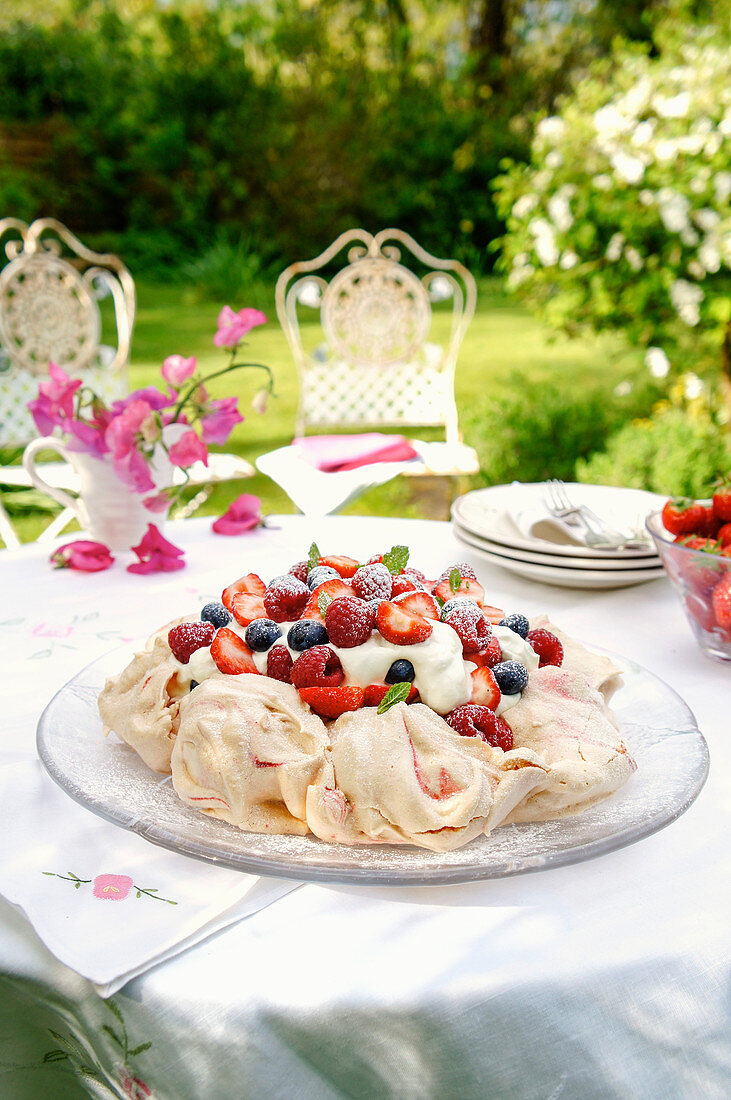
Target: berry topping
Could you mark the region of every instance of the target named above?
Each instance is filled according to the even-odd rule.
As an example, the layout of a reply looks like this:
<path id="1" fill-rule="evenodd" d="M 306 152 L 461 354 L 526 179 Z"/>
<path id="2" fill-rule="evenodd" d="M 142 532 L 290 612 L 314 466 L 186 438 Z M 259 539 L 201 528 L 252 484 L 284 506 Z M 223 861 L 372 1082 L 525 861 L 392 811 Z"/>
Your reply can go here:
<path id="1" fill-rule="evenodd" d="M 329 639 L 327 630 L 323 624 L 317 621 L 303 619 L 293 624 L 289 631 L 287 637 L 287 643 L 290 648 L 297 651 L 304 651 L 315 646 L 326 645 Z"/>
<path id="2" fill-rule="evenodd" d="M 504 616 L 505 614 L 502 609 L 482 603 L 480 606 L 485 617 L 492 625 L 497 625 Z"/>
<path id="3" fill-rule="evenodd" d="M 525 666 L 516 661 L 505 661 L 494 666 L 492 671 L 503 694 L 514 694 L 522 692 L 528 684 L 528 672 Z"/>
<path id="4" fill-rule="evenodd" d="M 327 604 L 333 600 L 342 597 L 351 596 L 355 594 L 351 586 L 338 577 L 326 581 L 313 591 L 302 613 L 303 618 L 324 622 L 324 614 L 320 604 Z"/>
<path id="5" fill-rule="evenodd" d="M 364 696 L 363 688 L 354 686 L 344 687 L 322 687 L 316 686 L 299 689 L 300 696 L 320 717 L 328 719 L 335 719 L 345 712 L 358 710 L 363 704 Z"/>
<path id="6" fill-rule="evenodd" d="M 250 649 L 259 652 L 265 652 L 282 636 L 282 632 L 277 623 L 270 619 L 260 617 L 249 624 L 245 632 L 245 640 Z"/>
<path id="7" fill-rule="evenodd" d="M 299 617 L 308 601 L 310 593 L 307 585 L 300 581 L 292 575 L 288 574 L 271 582 L 265 593 L 263 600 L 266 613 L 270 618 L 278 622 L 295 620 Z"/>
<path id="8" fill-rule="evenodd" d="M 713 495 L 712 509 L 716 518 L 724 523 L 731 522 L 731 481 L 728 481 L 719 488 Z"/>
<path id="9" fill-rule="evenodd" d="M 712 599 L 712 605 L 716 620 L 719 626 L 727 630 L 731 628 L 731 573 L 727 573 L 716 585 L 713 590 Z"/>
<path id="10" fill-rule="evenodd" d="M 479 608 L 469 600 L 460 600 L 457 605 L 446 616 L 445 623 L 455 630 L 461 640 L 464 654 L 476 653 L 486 648 L 492 635 L 492 627 L 487 621 Z"/>
<path id="11" fill-rule="evenodd" d="M 371 565 L 369 564 L 383 563 L 383 555 L 377 554 L 372 556 L 367 560 L 366 564 Z"/>
<path id="12" fill-rule="evenodd" d="M 291 681 L 297 688 L 312 687 L 334 687 L 342 683 L 344 679 L 344 672 L 339 659 L 332 649 L 327 646 L 316 646 L 306 650 L 294 661 L 291 672 Z"/>
<path id="13" fill-rule="evenodd" d="M 372 604 L 355 596 L 338 597 L 330 603 L 325 612 L 325 625 L 331 641 L 335 645 L 342 648 L 353 648 L 365 642 L 370 636 L 375 624 L 376 612 Z"/>
<path id="14" fill-rule="evenodd" d="M 437 579 L 437 584 L 449 579 L 453 575 L 455 570 L 458 571 L 461 578 L 476 581 L 477 576 L 473 568 L 466 563 L 462 562 L 445 569 Z"/>
<path id="15" fill-rule="evenodd" d="M 404 682 L 412 682 L 415 677 L 415 670 L 413 664 L 409 661 L 405 659 L 396 659 L 391 665 L 385 676 L 385 680 L 386 684 L 392 684 Z"/>
<path id="16" fill-rule="evenodd" d="M 518 613 L 513 613 L 502 618 L 497 625 L 509 628 L 515 633 L 525 639 L 530 629 L 529 621 L 525 615 Z"/>
<path id="17" fill-rule="evenodd" d="M 332 568 L 341 577 L 347 579 L 352 578 L 359 567 L 359 562 L 352 558 L 340 555 L 320 556 L 319 562 L 320 566 L 326 566 Z"/>
<path id="18" fill-rule="evenodd" d="M 168 643 L 175 657 L 183 664 L 187 664 L 193 652 L 211 644 L 215 631 L 213 624 L 209 622 L 180 623 L 172 628 L 168 634 Z"/>
<path id="19" fill-rule="evenodd" d="M 225 607 L 232 611 L 232 601 L 235 595 L 239 593 L 244 593 L 255 596 L 263 596 L 266 590 L 266 586 L 259 576 L 253 573 L 244 576 L 230 585 L 223 591 L 221 599 Z"/>
<path id="20" fill-rule="evenodd" d="M 731 521 L 721 526 L 718 532 L 718 537 L 724 549 L 731 544 Z"/>
<path id="21" fill-rule="evenodd" d="M 375 683 L 367 686 L 364 690 L 364 707 L 379 706 L 390 690 L 390 685 L 385 683 Z M 419 697 L 418 691 L 412 686 L 408 696 L 405 701 L 408 704 L 416 701 Z M 398 682 L 409 682 L 407 681 L 395 681 Z"/>
<path id="22" fill-rule="evenodd" d="M 257 594 L 251 594 L 241 591 L 232 597 L 230 608 L 237 622 L 241 625 L 246 626 L 256 619 L 265 618 L 267 614 L 263 597 Z"/>
<path id="23" fill-rule="evenodd" d="M 212 602 L 205 605 L 202 609 L 200 615 L 200 620 L 212 623 L 215 628 L 226 626 L 231 621 L 232 617 L 229 611 L 225 608 L 223 604 L 218 602 Z"/>
<path id="24" fill-rule="evenodd" d="M 266 675 L 271 678 L 287 683 L 291 683 L 291 672 L 293 665 L 293 659 L 287 648 L 283 645 L 275 645 L 269 651 L 267 655 Z"/>
<path id="25" fill-rule="evenodd" d="M 665 505 L 662 511 L 662 520 L 665 527 L 671 534 L 689 534 L 695 532 L 704 517 L 704 509 L 702 505 L 696 504 L 690 499 L 681 497 L 669 500 Z"/>
<path id="26" fill-rule="evenodd" d="M 422 584 L 414 578 L 404 574 L 392 577 L 392 589 L 391 593 L 393 597 L 406 593 L 419 591 L 424 588 Z"/>
<path id="27" fill-rule="evenodd" d="M 493 634 L 487 647 L 475 653 L 470 653 L 468 660 L 480 666 L 486 666 L 490 668 L 502 661 L 503 656 L 501 647 L 497 638 Z"/>
<path id="28" fill-rule="evenodd" d="M 447 600 L 443 605 L 441 609 L 441 620 L 445 621 L 448 614 L 461 604 L 468 603 L 479 609 L 474 600 L 471 600 L 466 597 L 459 596 Z"/>
<path id="29" fill-rule="evenodd" d="M 526 639 L 539 657 L 539 668 L 548 665 L 559 666 L 563 663 L 564 652 L 562 644 L 554 634 L 546 629 L 540 628 L 528 632 Z"/>
<path id="30" fill-rule="evenodd" d="M 300 561 L 291 566 L 288 572 L 304 583 L 306 583 L 309 569 L 307 561 Z"/>
<path id="31" fill-rule="evenodd" d="M 494 671 L 485 665 L 477 667 L 471 674 L 471 687 L 470 702 L 487 707 L 492 710 L 496 709 L 499 704 L 501 696 L 501 691 L 494 675 Z"/>
<path id="32" fill-rule="evenodd" d="M 378 598 L 389 599 L 392 593 L 392 577 L 388 569 L 380 563 L 375 563 L 363 566 L 354 574 L 352 581 L 352 587 L 357 596 L 365 600 L 369 600 Z"/>
<path id="33" fill-rule="evenodd" d="M 473 704 L 465 704 L 454 709 L 446 718 L 447 723 L 457 732 L 463 736 L 479 736 L 488 744 L 507 752 L 513 748 L 513 736 L 511 728 L 503 719 L 495 715 L 493 711 L 487 707 Z"/>
<path id="34" fill-rule="evenodd" d="M 238 675 L 244 673 L 257 674 L 258 670 L 254 662 L 251 650 L 241 637 L 229 628 L 222 628 L 217 631 L 211 646 L 211 655 L 219 671 L 225 674 Z"/>
<path id="35" fill-rule="evenodd" d="M 433 590 L 434 595 L 445 601 L 459 595 L 466 596 L 482 607 L 485 595 L 483 586 L 474 578 L 474 572 L 470 570 L 472 576 L 466 577 L 456 571 L 461 567 L 454 567 L 452 573 L 445 579 L 439 580 Z"/>
<path id="36" fill-rule="evenodd" d="M 431 635 L 433 628 L 432 621 L 412 612 L 402 604 L 384 600 L 378 607 L 376 614 L 376 627 L 385 639 L 395 644 L 406 645 L 416 644 L 424 641 Z"/>
<path id="37" fill-rule="evenodd" d="M 307 587 L 312 591 L 325 581 L 339 578 L 337 571 L 327 566 L 322 566 L 318 565 L 309 571 L 306 578 Z"/>
<path id="38" fill-rule="evenodd" d="M 408 566 L 403 569 L 403 574 L 413 580 L 417 581 L 422 585 L 424 585 L 426 578 L 424 573 L 415 567 Z"/>
<path id="39" fill-rule="evenodd" d="M 415 614 L 420 615 L 425 618 L 438 622 L 440 618 L 440 612 L 437 603 L 431 595 L 425 591 L 417 591 L 402 594 L 393 598 L 393 602 Z"/>

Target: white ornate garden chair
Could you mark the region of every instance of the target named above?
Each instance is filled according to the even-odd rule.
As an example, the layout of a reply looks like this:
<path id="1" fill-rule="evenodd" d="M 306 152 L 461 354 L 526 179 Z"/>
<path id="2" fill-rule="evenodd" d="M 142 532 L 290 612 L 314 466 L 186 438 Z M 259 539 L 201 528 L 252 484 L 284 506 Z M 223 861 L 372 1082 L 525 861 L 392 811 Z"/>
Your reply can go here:
<path id="1" fill-rule="evenodd" d="M 461 441 L 454 388 L 458 351 L 475 309 L 477 284 L 468 270 L 459 261 L 434 258 L 403 230 L 385 229 L 374 236 L 359 228 L 343 233 L 315 259 L 294 263 L 281 274 L 276 285 L 276 309 L 295 361 L 300 385 L 295 427 L 296 437 L 323 430 L 437 427 L 444 429 L 444 443 L 411 440 L 420 457 L 407 463 L 378 463 L 343 472 L 323 473 L 304 461 L 296 445 L 272 451 L 257 460 L 258 468 L 282 486 L 299 509 L 309 514 L 327 514 L 374 485 L 381 484 L 397 474 L 443 476 L 472 475 L 480 469 L 476 453 Z M 432 302 L 451 301 L 449 333 L 443 344 L 432 342 Z M 316 311 L 320 324 L 300 328 L 300 310 Z M 337 263 L 347 249 L 346 264 Z M 408 267 L 401 257 L 409 253 Z"/>

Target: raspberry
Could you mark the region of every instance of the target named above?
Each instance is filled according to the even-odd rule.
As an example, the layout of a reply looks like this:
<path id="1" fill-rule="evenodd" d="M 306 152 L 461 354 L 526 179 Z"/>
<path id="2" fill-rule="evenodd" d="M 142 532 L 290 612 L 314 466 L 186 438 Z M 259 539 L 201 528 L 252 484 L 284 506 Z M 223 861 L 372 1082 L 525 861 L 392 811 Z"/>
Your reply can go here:
<path id="1" fill-rule="evenodd" d="M 403 574 L 419 582 L 423 585 L 426 579 L 425 574 L 416 568 L 408 565 L 403 571 Z"/>
<path id="2" fill-rule="evenodd" d="M 329 646 L 317 646 L 304 651 L 293 664 L 291 671 L 291 681 L 297 688 L 312 687 L 336 687 L 344 681 L 344 672 L 339 659 Z"/>
<path id="3" fill-rule="evenodd" d="M 293 660 L 287 648 L 283 645 L 274 645 L 267 655 L 266 676 L 282 682 L 291 683 L 291 673 L 293 666 Z"/>
<path id="4" fill-rule="evenodd" d="M 367 600 L 380 598 L 389 600 L 392 590 L 392 577 L 388 569 L 383 564 L 375 563 L 360 568 L 355 574 L 351 583 L 356 595 L 362 599 Z"/>
<path id="5" fill-rule="evenodd" d="M 447 723 L 462 736 L 479 736 L 488 744 L 507 752 L 513 748 L 513 733 L 508 724 L 487 707 L 473 704 L 466 704 L 456 708 L 446 716 Z"/>
<path id="6" fill-rule="evenodd" d="M 462 642 L 463 650 L 465 654 L 478 652 L 486 648 L 492 635 L 492 628 L 476 605 L 469 600 L 460 600 L 458 605 L 448 613 L 445 623 L 454 629 Z"/>
<path id="7" fill-rule="evenodd" d="M 376 613 L 373 605 L 355 596 L 351 597 L 346 596 L 334 600 L 327 608 L 325 614 L 325 624 L 331 643 L 342 648 L 353 648 L 365 642 L 370 636 L 375 624 Z"/>
<path id="8" fill-rule="evenodd" d="M 559 639 L 550 631 L 541 628 L 529 631 L 525 638 L 539 656 L 539 668 L 548 665 L 561 666 L 564 655 L 563 647 Z"/>
<path id="9" fill-rule="evenodd" d="M 502 661 L 503 657 L 501 646 L 497 638 L 493 635 L 486 649 L 482 649 L 476 653 L 471 653 L 469 659 L 477 664 L 491 668 L 498 663 Z"/>
<path id="10" fill-rule="evenodd" d="M 175 657 L 183 664 L 187 664 L 193 652 L 210 644 L 215 634 L 215 628 L 211 622 L 180 623 L 168 632 L 168 643 Z"/>
<path id="11" fill-rule="evenodd" d="M 373 564 L 382 563 L 383 555 L 377 554 L 372 556 L 367 560 L 366 564 L 369 565 Z"/>
<path id="12" fill-rule="evenodd" d="M 299 561 L 289 568 L 289 573 L 305 584 L 307 580 L 308 568 L 308 561 Z"/>
<path id="13" fill-rule="evenodd" d="M 310 596 L 310 592 L 306 584 L 292 575 L 288 574 L 271 582 L 264 595 L 263 600 L 267 615 L 276 622 L 297 620 L 303 610 Z"/>

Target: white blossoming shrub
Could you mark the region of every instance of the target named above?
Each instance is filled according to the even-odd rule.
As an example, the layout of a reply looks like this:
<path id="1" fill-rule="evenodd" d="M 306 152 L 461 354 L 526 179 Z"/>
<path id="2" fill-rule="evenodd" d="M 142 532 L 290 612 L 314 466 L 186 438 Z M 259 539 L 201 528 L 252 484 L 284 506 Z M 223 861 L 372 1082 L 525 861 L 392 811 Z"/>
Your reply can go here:
<path id="1" fill-rule="evenodd" d="M 555 117 L 545 118 L 536 128 L 530 165 L 511 165 L 495 183 L 499 209 L 509 229 L 501 244 L 509 283 L 551 323 L 572 335 L 584 330 L 622 329 L 633 344 L 646 348 L 648 366 L 656 378 L 669 370 L 718 364 L 731 313 L 731 49 L 703 35 L 654 59 L 625 48 L 610 62 L 598 63 Z"/>

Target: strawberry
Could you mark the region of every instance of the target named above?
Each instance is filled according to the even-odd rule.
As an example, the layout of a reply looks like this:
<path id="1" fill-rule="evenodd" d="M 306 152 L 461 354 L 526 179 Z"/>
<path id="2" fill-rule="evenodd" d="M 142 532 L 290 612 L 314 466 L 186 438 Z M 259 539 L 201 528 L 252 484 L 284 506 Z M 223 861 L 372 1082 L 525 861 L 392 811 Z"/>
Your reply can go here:
<path id="1" fill-rule="evenodd" d="M 227 609 L 231 610 L 231 601 L 236 594 L 241 592 L 253 595 L 263 596 L 266 590 L 266 586 L 258 575 L 251 573 L 240 578 L 227 587 L 223 592 L 221 598 L 222 602 Z"/>
<path id="2" fill-rule="evenodd" d="M 359 567 L 359 562 L 352 558 L 345 556 L 331 555 L 319 558 L 319 565 L 329 567 L 333 569 L 343 578 L 347 579 L 352 578 Z"/>
<path id="3" fill-rule="evenodd" d="M 697 530 L 704 517 L 704 507 L 687 498 L 680 497 L 669 500 L 664 506 L 662 512 L 662 520 L 666 530 L 673 534 L 691 534 Z"/>
<path id="4" fill-rule="evenodd" d="M 392 596 L 404 594 L 411 592 L 416 592 L 421 590 L 421 585 L 416 579 L 405 574 L 401 574 L 393 577 L 392 582 Z"/>
<path id="5" fill-rule="evenodd" d="M 677 544 L 684 546 L 689 549 L 703 551 L 709 553 L 716 553 L 720 550 L 721 546 L 719 541 L 704 536 L 694 535 L 680 535 L 673 541 Z"/>
<path id="6" fill-rule="evenodd" d="M 685 595 L 685 603 L 686 613 L 696 621 L 703 630 L 710 632 L 714 630 L 716 624 L 712 606 L 700 595 L 691 592 Z"/>
<path id="7" fill-rule="evenodd" d="M 715 617 L 719 626 L 726 630 L 731 629 L 731 572 L 728 572 L 716 585 L 713 590 L 712 599 L 712 604 Z"/>
<path id="8" fill-rule="evenodd" d="M 175 657 L 183 664 L 187 664 L 193 652 L 210 644 L 214 636 L 215 629 L 212 623 L 206 622 L 186 622 L 175 626 L 168 632 L 168 643 Z"/>
<path id="9" fill-rule="evenodd" d="M 241 637 L 231 629 L 225 627 L 218 630 L 211 645 L 211 655 L 219 671 L 226 674 L 237 675 L 244 673 L 258 674 L 258 670 L 254 662 L 252 652 Z"/>
<path id="10" fill-rule="evenodd" d="M 335 719 L 345 712 L 358 710 L 363 705 L 364 697 L 364 688 L 353 686 L 339 686 L 337 687 L 307 687 L 298 689 L 300 696 L 305 703 L 322 718 Z"/>
<path id="11" fill-rule="evenodd" d="M 402 605 L 389 601 L 382 601 L 378 607 L 376 615 L 376 627 L 386 640 L 399 645 L 406 645 L 415 644 L 425 641 L 432 633 L 433 629 L 432 622 L 419 614 L 414 613 Z"/>
<path id="12" fill-rule="evenodd" d="M 392 685 L 380 683 L 374 683 L 367 686 L 364 690 L 364 701 L 363 705 L 366 707 L 377 707 L 390 689 Z M 407 705 L 417 700 L 419 696 L 416 688 L 412 686 L 406 701 Z"/>
<path id="13" fill-rule="evenodd" d="M 459 586 L 456 590 L 452 589 L 449 578 L 444 579 L 439 581 L 433 590 L 433 594 L 445 602 L 456 596 L 466 596 L 482 607 L 485 596 L 484 588 L 476 579 L 463 576 Z"/>
<path id="14" fill-rule="evenodd" d="M 489 623 L 496 626 L 505 616 L 504 610 L 490 605 L 482 604 L 481 607 L 483 614 Z"/>
<path id="15" fill-rule="evenodd" d="M 478 652 L 469 654 L 467 660 L 479 666 L 486 666 L 491 669 L 495 664 L 502 662 L 503 657 L 502 650 L 497 638 L 493 635 L 491 638 L 488 646 Z"/>
<path id="16" fill-rule="evenodd" d="M 480 666 L 471 673 L 471 691 L 470 702 L 494 710 L 500 702 L 501 694 L 499 686 L 491 669 L 486 666 Z"/>
<path id="17" fill-rule="evenodd" d="M 714 492 L 712 500 L 712 509 L 715 516 L 724 523 L 731 522 L 731 480 L 727 480 Z"/>
<path id="18" fill-rule="evenodd" d="M 435 600 L 430 594 L 420 591 L 409 591 L 393 598 L 393 602 L 415 614 L 436 621 L 440 621 L 440 612 Z"/>
<path id="19" fill-rule="evenodd" d="M 319 597 L 324 594 L 331 600 L 355 595 L 353 588 L 340 578 L 334 578 L 324 582 L 313 591 L 302 612 L 301 618 L 315 621 L 324 622 L 324 615 L 320 612 Z"/>
<path id="20" fill-rule="evenodd" d="M 246 627 L 254 620 L 268 617 L 262 595 L 250 594 L 242 591 L 234 594 L 229 605 L 229 609 L 239 624 Z"/>
<path id="21" fill-rule="evenodd" d="M 703 515 L 696 529 L 696 534 L 710 538 L 716 538 L 723 521 L 714 511 L 713 506 L 703 506 Z"/>
<path id="22" fill-rule="evenodd" d="M 716 560 L 712 557 L 707 558 L 698 558 L 691 555 L 689 560 L 682 563 L 683 567 L 681 571 L 682 579 L 687 586 L 695 593 L 703 597 L 710 596 L 711 591 L 724 573 L 724 567 L 722 562 Z"/>
<path id="23" fill-rule="evenodd" d="M 731 545 L 731 522 L 722 525 L 717 534 L 723 549 Z"/>

